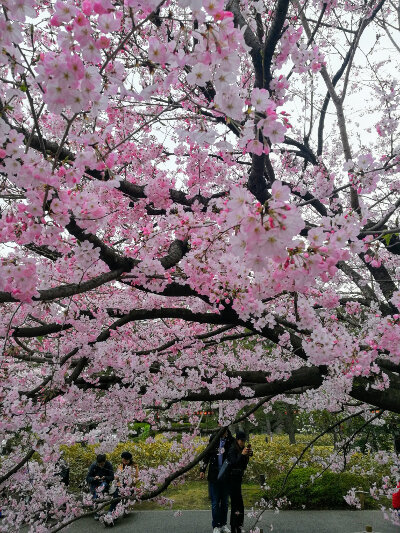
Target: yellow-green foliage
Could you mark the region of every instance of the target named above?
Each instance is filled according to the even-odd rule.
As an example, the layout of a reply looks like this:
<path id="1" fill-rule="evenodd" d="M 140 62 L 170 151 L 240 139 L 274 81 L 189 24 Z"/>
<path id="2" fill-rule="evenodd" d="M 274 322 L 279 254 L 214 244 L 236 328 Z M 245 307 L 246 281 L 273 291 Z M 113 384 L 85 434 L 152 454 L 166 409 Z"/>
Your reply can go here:
<path id="1" fill-rule="evenodd" d="M 310 441 L 312 437 L 301 436 L 302 443 L 290 445 L 286 435 L 275 435 L 272 442 L 266 443 L 264 435 L 255 435 L 251 439 L 254 454 L 250 461 L 245 477 L 245 481 L 258 483 L 260 474 L 265 475 L 267 480 L 276 476 L 287 470 L 302 451 L 306 443 Z M 177 461 L 180 454 L 180 444 L 166 439 L 161 434 L 154 439 L 123 443 L 119 444 L 107 457 L 115 467 L 120 463 L 120 454 L 124 451 L 131 451 L 133 459 L 141 468 L 152 467 Z M 64 457 L 70 466 L 71 488 L 76 490 L 84 480 L 90 465 L 96 458 L 96 445 L 81 446 L 77 444 L 73 446 L 64 448 Z M 321 458 L 325 459 L 333 450 L 333 446 L 314 446 L 313 449 L 308 450 L 301 461 L 300 466 L 304 466 L 317 468 Z M 206 437 L 198 440 L 196 453 L 200 453 L 209 441 Z M 187 475 L 188 479 L 197 480 L 199 476 L 199 465 Z"/>
<path id="2" fill-rule="evenodd" d="M 173 442 L 166 440 L 161 436 L 149 442 L 142 441 L 122 443 L 118 444 L 112 453 L 107 454 L 107 458 L 113 465 L 115 469 L 121 462 L 121 452 L 126 451 L 132 452 L 133 457 L 133 461 L 139 465 L 139 469 L 142 467 L 156 467 L 167 462 L 175 462 L 179 456 L 176 452 L 171 450 Z M 71 488 L 76 489 L 85 480 L 88 469 L 90 465 L 95 459 L 97 445 L 80 446 L 80 443 L 72 446 L 63 448 L 64 453 L 64 457 L 70 467 Z"/>
<path id="3" fill-rule="evenodd" d="M 333 438 L 331 434 L 327 433 L 321 436 L 320 436 L 316 442 L 317 446 L 333 446 Z M 296 434 L 296 443 L 300 443 L 305 445 L 312 441 L 318 435 L 302 434 Z M 281 438 L 284 437 L 287 441 L 288 439 L 289 438 L 285 435 L 280 435 L 277 437 Z"/>
<path id="4" fill-rule="evenodd" d="M 291 445 L 286 435 L 274 435 L 272 442 L 265 442 L 265 435 L 255 435 L 251 439 L 254 456 L 250 459 L 244 482 L 259 484 L 260 475 L 264 475 L 267 482 L 288 470 L 307 444 L 314 437 L 309 435 L 296 435 L 297 444 Z M 181 446 L 179 442 L 167 440 L 162 434 L 153 439 L 127 442 L 119 444 L 112 453 L 108 454 L 108 458 L 115 467 L 120 463 L 120 455 L 122 451 L 130 451 L 139 468 L 156 467 L 162 464 L 172 463 L 178 460 L 181 453 Z M 71 488 L 76 491 L 84 480 L 90 465 L 95 459 L 96 453 L 96 446 L 90 445 L 84 447 L 78 444 L 73 446 L 64 448 L 64 456 L 70 467 Z M 363 474 L 372 482 L 376 480 L 383 475 L 390 475 L 390 463 L 381 465 L 376 461 L 375 454 L 354 453 L 349 460 L 346 470 L 358 474 Z M 333 451 L 333 445 L 319 445 L 311 447 L 304 455 L 297 467 L 312 468 L 320 471 L 322 462 L 327 459 Z M 199 464 L 186 475 L 187 480 L 199 480 Z M 198 439 L 196 453 L 200 453 L 208 442 L 208 437 Z"/>
<path id="5" fill-rule="evenodd" d="M 313 437 L 304 438 L 302 443 L 290 444 L 287 435 L 274 435 L 272 442 L 265 443 L 265 436 L 261 435 L 255 435 L 251 440 L 252 448 L 254 453 L 253 458 L 249 461 L 249 465 L 246 474 L 246 480 L 259 482 L 259 474 L 265 475 L 267 480 L 276 476 L 288 470 L 293 464 L 296 459 L 301 453 L 306 445 Z M 322 459 L 326 459 L 333 451 L 333 446 L 314 446 L 305 453 L 298 466 L 316 467 L 317 469 Z"/>
<path id="6" fill-rule="evenodd" d="M 379 480 L 384 476 L 391 476 L 391 471 L 393 464 L 393 460 L 390 460 L 386 463 L 377 461 L 377 454 L 374 452 L 360 453 L 362 452 L 354 452 L 352 455 L 347 464 L 347 470 L 354 473 L 362 475 L 367 478 L 372 482 Z"/>

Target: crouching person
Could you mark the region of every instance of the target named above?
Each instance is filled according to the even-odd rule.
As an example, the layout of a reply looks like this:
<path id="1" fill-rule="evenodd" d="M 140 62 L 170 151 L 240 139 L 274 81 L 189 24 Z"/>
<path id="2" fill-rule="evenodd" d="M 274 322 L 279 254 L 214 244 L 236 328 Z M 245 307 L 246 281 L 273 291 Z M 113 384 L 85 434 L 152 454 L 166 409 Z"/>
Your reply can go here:
<path id="1" fill-rule="evenodd" d="M 89 468 L 86 480 L 88 484 L 94 500 L 98 498 L 100 494 L 107 493 L 114 478 L 114 472 L 112 464 L 107 459 L 105 454 L 98 454 L 94 463 Z M 96 513 L 95 518 L 96 519 L 100 518 Z"/>
<path id="2" fill-rule="evenodd" d="M 111 504 L 107 515 L 112 515 L 121 499 L 118 498 L 125 496 L 127 492 L 131 492 L 134 485 L 138 483 L 139 474 L 138 465 L 133 462 L 133 457 L 131 453 L 125 450 L 121 455 L 121 464 L 119 465 L 115 474 L 115 479 L 114 483 L 115 489 L 112 495 L 114 501 Z"/>

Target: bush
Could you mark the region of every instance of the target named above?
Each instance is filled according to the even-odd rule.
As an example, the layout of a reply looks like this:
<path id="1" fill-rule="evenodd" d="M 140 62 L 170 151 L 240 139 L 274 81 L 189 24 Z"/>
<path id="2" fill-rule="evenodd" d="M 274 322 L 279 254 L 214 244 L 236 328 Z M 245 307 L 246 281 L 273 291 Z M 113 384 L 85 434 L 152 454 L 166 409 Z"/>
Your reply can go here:
<path id="1" fill-rule="evenodd" d="M 289 500 L 291 508 L 298 508 L 319 509 L 323 508 L 336 509 L 341 509 L 349 507 L 344 499 L 344 497 L 350 489 L 354 488 L 369 491 L 370 483 L 367 478 L 349 472 L 337 473 L 327 471 L 318 477 L 318 471 L 314 468 L 298 468 L 291 473 L 287 481 L 283 490 L 281 490 L 286 474 L 281 474 L 269 482 L 269 488 L 263 497 L 267 500 L 272 500 L 277 496 L 285 497 Z M 376 503 L 369 495 L 365 495 L 365 508 L 376 508 Z"/>
<path id="2" fill-rule="evenodd" d="M 306 445 L 313 438 L 308 435 L 308 440 L 303 434 L 301 443 L 295 444 L 289 444 L 289 438 L 285 435 L 274 435 L 272 442 L 265 442 L 265 437 L 261 435 L 255 435 L 251 440 L 254 455 L 249 463 L 245 478 L 249 482 L 259 482 L 259 475 L 264 475 L 266 479 L 271 479 L 287 471 L 293 464 L 296 459 L 301 453 Z M 333 451 L 333 446 L 315 446 L 307 450 L 298 466 L 318 468 L 321 461 L 327 459 Z"/>
<path id="3" fill-rule="evenodd" d="M 371 483 L 381 480 L 384 476 L 392 476 L 393 458 L 386 462 L 386 461 L 379 460 L 379 453 L 375 452 L 362 453 L 360 452 L 354 452 L 349 459 L 347 466 L 347 470 L 356 474 L 360 474 L 369 479 Z M 396 482 L 395 478 L 392 482 Z"/>
<path id="4" fill-rule="evenodd" d="M 174 462 L 178 460 L 179 454 L 171 449 L 173 442 L 161 439 L 150 439 L 147 441 L 139 440 L 118 444 L 112 453 L 107 453 L 107 458 L 113 465 L 115 469 L 121 462 L 120 454 L 124 451 L 128 451 L 132 453 L 133 461 L 138 464 L 139 468 L 150 467 L 155 467 L 168 462 Z M 83 446 L 79 444 L 63 448 L 64 456 L 65 461 L 69 464 L 70 470 L 70 482 L 72 490 L 78 490 L 80 486 L 85 479 L 90 465 L 95 460 L 97 452 L 97 445 L 91 445 Z"/>
<path id="5" fill-rule="evenodd" d="M 264 435 L 255 435 L 251 439 L 254 454 L 249 463 L 244 479 L 245 483 L 259 484 L 261 475 L 265 476 L 267 482 L 287 472 L 312 436 L 301 435 L 301 443 L 290 445 L 286 435 L 274 435 L 273 441 L 266 443 Z M 115 468 L 120 462 L 120 453 L 125 450 L 132 452 L 134 461 L 139 465 L 139 469 L 147 468 L 178 461 L 183 452 L 179 442 L 180 436 L 174 440 L 168 440 L 163 434 L 144 440 L 142 434 L 132 440 L 125 443 L 120 443 L 108 457 Z M 350 478 L 355 480 L 349 487 L 359 487 L 361 476 L 369 481 L 368 490 L 374 481 L 378 481 L 383 474 L 390 474 L 390 465 L 379 465 L 373 454 L 367 454 L 353 453 L 349 460 L 347 468 Z M 96 453 L 96 445 L 82 446 L 78 444 L 63 448 L 65 460 L 70 464 L 71 488 L 76 491 L 85 478 L 90 465 L 95 459 Z M 294 476 L 299 476 L 301 471 L 311 469 L 316 472 L 322 470 L 322 466 L 333 451 L 333 446 L 314 446 L 305 453 L 295 471 L 291 474 L 290 479 Z M 186 480 L 198 480 L 200 467 L 198 465 L 185 476 Z M 209 437 L 198 438 L 198 447 L 195 453 L 200 453 L 208 443 Z M 147 429 L 144 425 L 131 428 L 138 432 L 145 433 Z"/>
<path id="6" fill-rule="evenodd" d="M 129 426 L 128 425 L 131 434 L 132 440 L 144 440 L 149 437 L 150 433 L 150 424 L 144 423 L 130 423 Z"/>

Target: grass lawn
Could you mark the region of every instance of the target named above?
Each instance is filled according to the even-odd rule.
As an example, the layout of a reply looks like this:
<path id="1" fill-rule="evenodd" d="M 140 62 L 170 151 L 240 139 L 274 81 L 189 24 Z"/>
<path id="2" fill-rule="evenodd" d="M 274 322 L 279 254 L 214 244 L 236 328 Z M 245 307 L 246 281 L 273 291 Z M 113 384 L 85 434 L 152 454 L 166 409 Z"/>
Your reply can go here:
<path id="1" fill-rule="evenodd" d="M 170 487 L 161 495 L 174 500 L 172 509 L 177 510 L 211 509 L 208 497 L 208 485 L 207 481 L 187 481 L 185 483 Z M 245 508 L 251 507 L 262 497 L 262 491 L 258 485 L 250 484 L 242 484 L 242 490 Z M 135 509 L 140 510 L 150 510 L 165 509 L 165 507 L 153 502 L 143 502 L 143 503 L 135 505 Z"/>

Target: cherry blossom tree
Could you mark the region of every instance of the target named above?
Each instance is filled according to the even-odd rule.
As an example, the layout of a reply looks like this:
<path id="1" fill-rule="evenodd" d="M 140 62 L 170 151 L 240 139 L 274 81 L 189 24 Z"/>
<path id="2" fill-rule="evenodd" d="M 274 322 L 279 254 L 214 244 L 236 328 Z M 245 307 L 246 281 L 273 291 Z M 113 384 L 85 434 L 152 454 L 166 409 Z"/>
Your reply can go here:
<path id="1" fill-rule="evenodd" d="M 219 401 L 222 425 L 278 397 L 304 408 L 368 412 L 369 407 L 400 413 L 400 265 L 399 96 L 397 92 L 400 43 L 398 6 L 389 1 L 213 0 L 0 0 L 0 196 L 1 408 L 0 431 L 9 451 L 1 460 L 0 486 L 9 499 L 8 526 L 11 532 L 30 522 L 32 531 L 49 531 L 44 518 L 49 515 L 62 525 L 85 512 L 89 505 L 57 484 L 56 465 L 62 443 L 100 442 L 100 449 L 107 452 L 128 435 L 128 423 L 135 421 L 166 425 L 187 415 L 195 424 L 199 402 Z M 196 462 L 192 435 L 181 441 L 185 451 L 180 462 L 141 472 L 142 498 L 153 496 Z M 42 460 L 30 461 L 36 451 Z"/>

